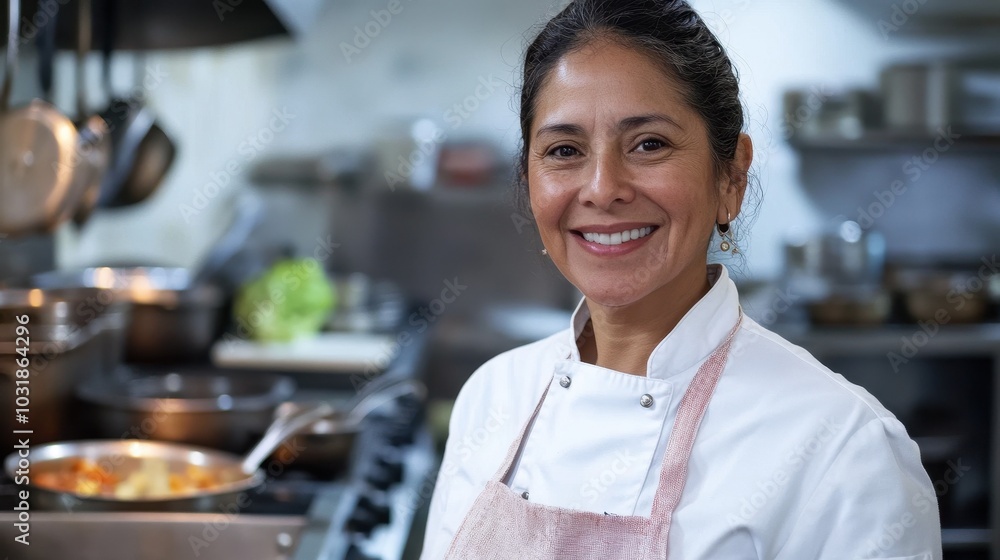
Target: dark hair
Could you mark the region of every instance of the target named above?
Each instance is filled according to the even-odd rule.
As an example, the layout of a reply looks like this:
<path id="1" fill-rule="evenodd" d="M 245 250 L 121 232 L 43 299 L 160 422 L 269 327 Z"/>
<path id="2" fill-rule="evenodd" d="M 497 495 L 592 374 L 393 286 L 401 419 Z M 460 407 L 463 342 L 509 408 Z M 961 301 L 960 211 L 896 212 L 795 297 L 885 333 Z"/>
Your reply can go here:
<path id="1" fill-rule="evenodd" d="M 598 38 L 613 40 L 645 52 L 678 81 L 686 101 L 701 117 L 706 125 L 716 173 L 729 174 L 745 120 L 736 72 L 722 45 L 697 13 L 685 0 L 575 0 L 550 20 L 530 44 L 525 54 L 520 102 L 521 148 L 518 160 L 518 196 L 522 210 L 531 213 L 527 199 L 527 161 L 531 129 L 538 95 L 554 66 L 567 54 Z"/>

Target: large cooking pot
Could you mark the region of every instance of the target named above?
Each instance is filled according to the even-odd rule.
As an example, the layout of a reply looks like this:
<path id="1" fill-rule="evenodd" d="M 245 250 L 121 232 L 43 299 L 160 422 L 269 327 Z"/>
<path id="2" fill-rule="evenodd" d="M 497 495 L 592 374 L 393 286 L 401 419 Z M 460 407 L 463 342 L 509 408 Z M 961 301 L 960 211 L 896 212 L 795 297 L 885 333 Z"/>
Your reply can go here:
<path id="1" fill-rule="evenodd" d="M 135 437 L 191 444 L 242 453 L 254 443 L 253 438 L 264 432 L 271 423 L 277 406 L 291 398 L 296 388 L 295 383 L 288 377 L 256 372 L 244 372 L 225 374 L 186 371 L 182 373 L 173 371 L 162 375 L 142 375 L 124 379 L 108 376 L 88 379 L 77 387 L 77 397 L 91 409 L 89 416 L 100 436 L 114 438 Z"/>
<path id="2" fill-rule="evenodd" d="M 92 288 L 67 290 L 0 289 L 0 394 L 5 396 L 4 414 L 0 419 L 0 444 L 9 449 L 17 441 L 13 430 L 32 429 L 31 440 L 38 443 L 76 436 L 79 425 L 79 411 L 73 396 L 75 384 L 86 378 L 99 375 L 119 361 L 128 311 L 127 306 L 115 302 L 113 293 Z M 14 414 L 15 390 L 21 380 L 16 373 L 23 368 L 29 370 L 31 383 L 29 425 L 17 424 Z"/>
<path id="3" fill-rule="evenodd" d="M 51 443 L 31 447 L 29 459 L 14 452 L 5 458 L 5 471 L 17 484 L 28 484 L 33 508 L 78 511 L 153 511 L 214 512 L 244 509 L 254 497 L 246 492 L 263 483 L 267 475 L 260 467 L 264 459 L 290 435 L 333 411 L 328 405 L 322 404 L 305 410 L 293 417 L 281 418 L 274 422 L 256 447 L 245 457 L 211 449 L 174 443 L 137 440 L 99 440 Z M 197 479 L 211 481 L 207 487 L 151 491 L 152 486 L 168 484 L 171 476 L 183 481 Z M 116 488 L 115 492 L 99 491 L 93 480 L 104 480 Z M 77 485 L 71 489 L 61 486 L 61 479 L 76 481 Z M 159 478 L 145 485 L 132 477 Z M 125 492 L 121 486 L 141 489 L 140 493 Z M 18 469 L 30 469 L 30 477 L 18 473 Z"/>
<path id="4" fill-rule="evenodd" d="M 36 275 L 31 279 L 34 285 L 44 288 L 95 287 L 114 290 L 121 300 L 129 302 L 132 307 L 131 319 L 127 334 L 125 360 L 132 362 L 171 363 L 201 359 L 206 357 L 217 335 L 222 318 L 223 294 L 217 287 L 207 284 L 193 284 L 190 270 L 182 268 L 154 267 L 97 267 L 76 271 L 55 271 Z"/>

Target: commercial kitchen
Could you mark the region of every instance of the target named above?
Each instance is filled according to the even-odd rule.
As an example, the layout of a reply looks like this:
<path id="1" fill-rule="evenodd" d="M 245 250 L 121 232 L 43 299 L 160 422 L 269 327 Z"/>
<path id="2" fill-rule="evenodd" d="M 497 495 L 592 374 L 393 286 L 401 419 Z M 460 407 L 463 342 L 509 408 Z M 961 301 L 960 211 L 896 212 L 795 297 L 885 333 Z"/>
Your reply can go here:
<path id="1" fill-rule="evenodd" d="M 397 560 L 418 558 L 454 400 L 469 375 L 493 356 L 565 329 L 581 297 L 546 257 L 534 223 L 514 197 L 519 65 L 532 32 L 567 3 L 520 0 L 214 0 L 8 0 L 0 137 L 0 436 L 5 473 L 0 481 L 0 555 L 18 559 Z M 755 150 L 752 171 L 763 196 L 750 202 L 753 222 L 737 254 L 709 254 L 730 269 L 746 315 L 796 344 L 879 399 L 916 440 L 939 504 L 945 560 L 1000 559 L 1000 16 L 1000 4 L 986 0 L 692 0 L 694 6 L 735 56 Z"/>

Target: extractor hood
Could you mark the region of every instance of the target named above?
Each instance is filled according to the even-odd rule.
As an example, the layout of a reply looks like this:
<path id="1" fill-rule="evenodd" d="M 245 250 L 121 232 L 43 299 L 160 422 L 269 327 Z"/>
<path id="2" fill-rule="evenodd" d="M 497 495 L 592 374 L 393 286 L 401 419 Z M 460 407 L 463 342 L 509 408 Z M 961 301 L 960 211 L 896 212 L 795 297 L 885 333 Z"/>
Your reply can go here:
<path id="1" fill-rule="evenodd" d="M 180 49 L 223 45 L 276 36 L 298 36 L 316 19 L 326 0 L 93 0 L 93 34 L 96 49 L 110 21 L 113 32 L 113 45 L 116 50 L 145 50 Z M 50 16 L 54 7 L 58 6 L 57 29 L 57 45 L 63 49 L 73 49 L 76 43 L 77 9 L 79 2 L 60 0 L 22 0 L 21 37 L 33 37 L 37 32 L 37 25 Z M 0 19 L 6 28 L 6 9 Z"/>

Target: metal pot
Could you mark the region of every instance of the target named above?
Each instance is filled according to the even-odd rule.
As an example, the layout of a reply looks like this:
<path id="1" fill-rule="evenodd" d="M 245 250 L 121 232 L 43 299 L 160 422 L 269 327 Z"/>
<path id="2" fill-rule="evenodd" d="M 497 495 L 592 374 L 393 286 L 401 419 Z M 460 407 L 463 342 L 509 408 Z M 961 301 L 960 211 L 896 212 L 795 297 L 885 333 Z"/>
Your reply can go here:
<path id="1" fill-rule="evenodd" d="M 73 398 L 74 386 L 83 379 L 101 374 L 116 363 L 123 335 L 122 326 L 127 320 L 128 307 L 114 301 L 113 293 L 91 288 L 69 290 L 9 289 L 0 291 L 0 394 L 9 395 L 4 415 L 0 417 L 1 443 L 8 447 L 14 443 L 13 429 L 32 429 L 31 440 L 36 443 L 65 438 L 79 428 L 79 412 Z M 15 361 L 27 357 L 30 386 L 30 411 L 26 425 L 16 423 L 13 409 L 16 383 L 19 364 Z M 26 322 L 17 318 L 27 317 Z M 27 348 L 26 357 L 21 353 Z"/>
<path id="2" fill-rule="evenodd" d="M 74 191 L 75 163 L 77 147 L 77 133 L 72 121 L 47 102 L 37 99 L 20 108 L 10 109 L 9 104 L 17 62 L 18 46 L 21 40 L 18 30 L 20 0 L 10 0 L 8 6 L 8 38 L 5 70 L 0 98 L 0 201 L 0 233 L 16 235 L 40 232 L 53 231 L 65 217 L 65 209 L 75 207 L 79 200 L 79 193 Z"/>
<path id="3" fill-rule="evenodd" d="M 974 323 L 982 321 L 986 316 L 991 304 L 989 290 L 990 278 L 980 278 L 971 266 L 966 269 L 943 267 L 941 268 L 916 268 L 902 269 L 895 272 L 894 277 L 896 289 L 900 292 L 910 319 L 915 322 L 958 323 Z"/>
<path id="4" fill-rule="evenodd" d="M 89 379 L 77 388 L 77 397 L 94 410 L 89 416 L 101 437 L 137 437 L 203 446 L 242 453 L 254 443 L 253 438 L 264 432 L 273 420 L 275 410 L 279 404 L 291 398 L 297 386 L 287 377 L 255 372 L 224 375 L 195 372 L 173 372 L 162 375 L 146 375 L 124 380 L 107 377 Z"/>
<path id="5" fill-rule="evenodd" d="M 244 502 L 254 499 L 246 492 L 264 483 L 265 475 L 259 464 L 289 436 L 315 420 L 331 413 L 329 406 L 321 405 L 304 410 L 296 416 L 275 421 L 256 447 L 245 457 L 206 448 L 173 443 L 136 440 L 100 440 L 52 443 L 31 447 L 30 462 L 16 452 L 7 456 L 4 467 L 7 474 L 17 482 L 19 469 L 30 465 L 31 502 L 34 508 L 76 511 L 148 511 L 217 512 L 235 504 L 238 509 L 246 506 Z M 184 476 L 192 468 L 211 473 L 219 483 L 209 488 L 178 493 L 165 497 L 129 499 L 48 488 L 38 483 L 44 473 L 58 473 L 74 470 L 81 459 L 94 463 L 103 475 L 123 479 L 139 468 L 145 458 L 164 461 L 169 473 Z"/>
<path id="6" fill-rule="evenodd" d="M 118 298 L 133 305 L 127 334 L 125 360 L 132 362 L 171 363 L 201 359 L 207 356 L 219 328 L 223 298 L 221 290 L 208 284 L 192 285 L 190 271 L 182 268 L 148 267 L 114 268 L 108 266 L 75 271 L 55 271 L 33 276 L 32 283 L 43 288 L 96 287 L 114 290 Z"/>
<path id="7" fill-rule="evenodd" d="M 370 414 L 384 406 L 403 397 L 413 395 L 422 400 L 426 395 L 426 387 L 419 381 L 408 379 L 379 378 L 371 382 L 343 406 L 334 408 L 334 413 L 313 422 L 288 440 L 289 445 L 275 451 L 272 458 L 286 464 L 314 472 L 326 473 L 337 472 L 348 463 L 355 439 L 361 431 L 364 419 Z M 291 418 L 317 404 L 313 403 L 287 402 L 276 408 L 276 418 Z"/>

